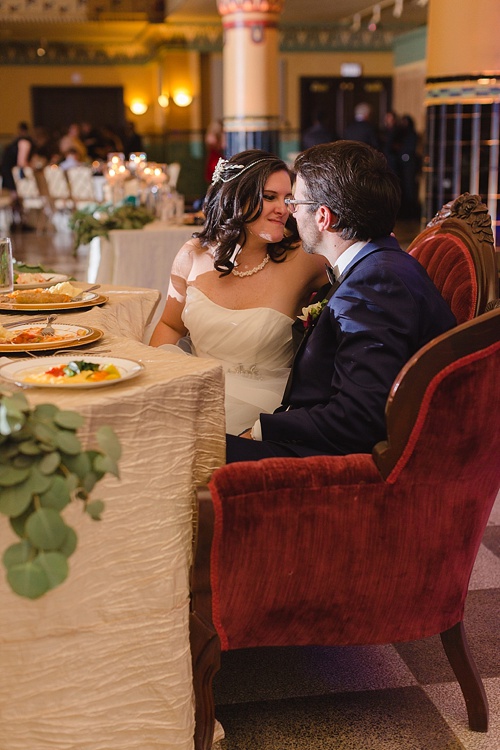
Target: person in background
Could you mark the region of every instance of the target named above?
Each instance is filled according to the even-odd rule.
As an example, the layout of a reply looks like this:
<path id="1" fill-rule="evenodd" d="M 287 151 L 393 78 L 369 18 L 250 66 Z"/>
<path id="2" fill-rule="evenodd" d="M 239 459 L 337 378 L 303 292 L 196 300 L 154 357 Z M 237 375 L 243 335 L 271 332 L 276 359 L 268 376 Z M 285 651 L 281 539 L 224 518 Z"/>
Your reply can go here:
<path id="1" fill-rule="evenodd" d="M 393 110 L 388 110 L 384 117 L 384 126 L 381 133 L 381 149 L 385 156 L 389 166 L 395 174 L 399 175 L 400 138 L 400 126 L 397 114 Z"/>
<path id="2" fill-rule="evenodd" d="M 8 190 L 11 195 L 11 205 L 13 220 L 11 231 L 33 231 L 34 228 L 29 225 L 25 220 L 22 201 L 17 191 L 12 169 L 17 166 L 21 169 L 20 175 L 23 176 L 22 170 L 29 165 L 33 149 L 33 141 L 29 133 L 29 128 L 27 123 L 23 121 L 19 123 L 17 133 L 14 139 L 5 147 L 2 158 L 1 170 L 2 182 L 2 188 Z"/>
<path id="3" fill-rule="evenodd" d="M 124 129 L 123 138 L 123 151 L 128 160 L 130 153 L 141 152 L 144 150 L 142 136 L 135 130 L 135 124 L 131 121 L 127 121 Z"/>
<path id="4" fill-rule="evenodd" d="M 64 159 L 72 148 L 77 150 L 81 162 L 87 161 L 87 149 L 80 136 L 80 126 L 76 122 L 69 125 L 66 135 L 65 133 L 59 143 L 59 150 Z"/>
<path id="5" fill-rule="evenodd" d="M 226 431 L 237 434 L 263 411 L 271 412 L 280 404 L 293 353 L 292 326 L 295 318 L 316 290 L 326 282 L 324 257 L 308 255 L 301 250 L 295 223 L 284 201 L 291 196 L 292 186 L 291 175 L 285 163 L 275 155 L 261 150 L 248 150 L 217 162 L 204 204 L 206 220 L 203 228 L 181 248 L 173 263 L 167 299 L 161 319 L 154 331 L 150 342 L 152 346 L 175 345 L 189 333 L 195 356 L 214 358 L 222 364 L 225 374 Z"/>
<path id="6" fill-rule="evenodd" d="M 337 140 L 336 136 L 330 128 L 328 128 L 326 124 L 327 120 L 326 113 L 320 109 L 314 116 L 312 125 L 304 131 L 302 138 L 302 148 L 306 149 L 312 146 L 330 142 Z"/>
<path id="7" fill-rule="evenodd" d="M 341 455 L 355 453 L 370 453 L 377 442 L 386 439 L 385 410 L 387 398 L 397 374 L 419 348 L 457 324 L 451 310 L 419 262 L 401 249 L 392 233 L 400 203 L 400 186 L 396 175 L 389 168 L 383 154 L 363 143 L 343 140 L 313 147 L 298 155 L 293 166 L 297 175 L 294 199 L 287 201 L 296 219 L 305 252 L 324 256 L 329 262 L 332 285 L 326 293 L 304 312 L 308 327 L 296 354 L 280 408 L 272 414 L 263 414 L 241 437 L 227 436 L 226 462 L 260 459 L 273 456 Z"/>
<path id="8" fill-rule="evenodd" d="M 409 219 L 420 219 L 420 210 L 418 194 L 418 178 L 420 170 L 420 161 L 418 153 L 418 135 L 416 131 L 413 118 L 410 115 L 406 114 L 401 117 L 400 141 L 399 152 L 399 174 L 401 182 L 402 192 L 402 200 L 401 205 L 400 218 Z"/>
<path id="9" fill-rule="evenodd" d="M 204 174 L 205 180 L 207 184 L 211 183 L 215 168 L 220 158 L 224 156 L 224 134 L 222 120 L 215 120 L 208 126 L 205 137 L 206 155 Z"/>
<path id="10" fill-rule="evenodd" d="M 83 162 L 81 160 L 79 151 L 75 148 L 70 148 L 67 152 L 66 157 L 59 164 L 60 168 L 65 171 L 74 167 L 81 166 Z"/>
<path id="11" fill-rule="evenodd" d="M 380 149 L 380 143 L 376 128 L 370 120 L 372 113 L 372 108 L 368 103 L 364 102 L 357 104 L 354 111 L 355 120 L 347 126 L 344 133 L 344 139 L 349 140 L 359 141 L 371 146 L 376 149 Z"/>

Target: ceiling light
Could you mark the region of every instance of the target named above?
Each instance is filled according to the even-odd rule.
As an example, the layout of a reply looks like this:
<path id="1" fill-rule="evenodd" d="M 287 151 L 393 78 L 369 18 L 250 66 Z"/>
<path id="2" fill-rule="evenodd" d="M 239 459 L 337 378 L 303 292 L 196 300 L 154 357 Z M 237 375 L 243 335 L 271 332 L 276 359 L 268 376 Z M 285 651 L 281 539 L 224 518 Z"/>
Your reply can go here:
<path id="1" fill-rule="evenodd" d="M 159 105 L 163 108 L 167 108 L 169 105 L 169 97 L 165 95 L 161 94 L 162 95 L 159 95 L 157 100 Z"/>

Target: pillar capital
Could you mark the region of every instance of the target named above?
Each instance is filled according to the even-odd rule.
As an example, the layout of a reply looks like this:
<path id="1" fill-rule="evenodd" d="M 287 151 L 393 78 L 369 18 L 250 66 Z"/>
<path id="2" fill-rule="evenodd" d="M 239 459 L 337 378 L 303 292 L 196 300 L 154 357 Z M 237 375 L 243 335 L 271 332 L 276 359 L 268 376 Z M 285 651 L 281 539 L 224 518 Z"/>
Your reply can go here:
<path id="1" fill-rule="evenodd" d="M 264 14 L 279 14 L 283 11 L 285 0 L 217 0 L 218 10 L 221 16 L 236 14 L 261 13 Z"/>

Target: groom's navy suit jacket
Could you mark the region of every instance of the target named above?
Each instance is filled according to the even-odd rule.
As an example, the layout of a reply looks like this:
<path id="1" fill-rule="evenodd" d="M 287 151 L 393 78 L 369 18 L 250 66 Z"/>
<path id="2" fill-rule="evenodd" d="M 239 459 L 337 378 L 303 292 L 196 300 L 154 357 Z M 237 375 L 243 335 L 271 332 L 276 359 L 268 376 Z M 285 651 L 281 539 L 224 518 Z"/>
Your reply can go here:
<path id="1" fill-rule="evenodd" d="M 339 284 L 319 317 L 315 326 L 297 352 L 294 362 L 286 401 L 276 413 L 261 415 L 262 439 L 287 444 L 297 455 L 326 454 L 341 455 L 351 453 L 370 452 L 377 442 L 386 438 L 385 405 L 391 387 L 399 371 L 415 352 L 430 340 L 456 325 L 455 317 L 422 266 L 415 259 L 400 248 L 395 237 L 385 237 L 364 247 L 342 274 Z"/>

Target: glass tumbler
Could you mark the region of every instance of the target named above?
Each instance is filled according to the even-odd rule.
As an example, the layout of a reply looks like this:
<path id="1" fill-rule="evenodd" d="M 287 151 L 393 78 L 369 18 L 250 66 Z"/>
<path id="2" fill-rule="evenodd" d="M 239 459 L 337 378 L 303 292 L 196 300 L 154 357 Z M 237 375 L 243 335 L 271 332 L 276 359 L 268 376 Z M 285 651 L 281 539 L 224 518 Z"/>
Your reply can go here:
<path id="1" fill-rule="evenodd" d="M 8 293 L 13 291 L 13 261 L 12 246 L 10 238 L 0 238 L 0 293 Z"/>

